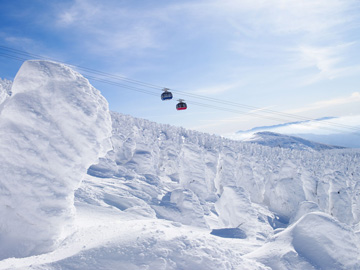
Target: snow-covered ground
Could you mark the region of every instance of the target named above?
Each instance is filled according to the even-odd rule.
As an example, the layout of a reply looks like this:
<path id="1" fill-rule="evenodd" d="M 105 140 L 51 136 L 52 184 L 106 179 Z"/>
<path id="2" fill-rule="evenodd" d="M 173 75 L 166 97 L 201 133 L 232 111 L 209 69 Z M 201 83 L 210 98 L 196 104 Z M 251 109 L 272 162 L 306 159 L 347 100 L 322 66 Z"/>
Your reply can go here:
<path id="1" fill-rule="evenodd" d="M 0 269 L 321 269 L 360 269 L 359 257 L 360 241 L 360 151 L 355 149 L 332 149 L 282 136 L 275 147 L 252 142 L 240 142 L 172 126 L 159 124 L 108 111 L 106 103 L 99 93 L 79 74 L 62 65 L 50 62 L 32 61 L 24 64 L 14 81 L 11 95 L 0 106 L 0 209 L 2 217 L 0 227 Z M 112 130 L 110 149 L 107 141 Z M 281 147 L 290 143 L 291 148 Z"/>

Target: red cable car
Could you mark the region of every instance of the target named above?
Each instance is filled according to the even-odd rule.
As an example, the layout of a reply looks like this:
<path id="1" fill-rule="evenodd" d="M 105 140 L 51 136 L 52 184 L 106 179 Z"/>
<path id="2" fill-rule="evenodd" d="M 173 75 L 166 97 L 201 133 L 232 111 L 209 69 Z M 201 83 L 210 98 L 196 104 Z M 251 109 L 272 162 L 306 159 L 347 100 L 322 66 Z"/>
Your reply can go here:
<path id="1" fill-rule="evenodd" d="M 180 102 L 176 105 L 176 109 L 179 110 L 185 110 L 187 109 L 187 105 L 184 101 L 183 99 L 179 99 L 178 101 Z"/>

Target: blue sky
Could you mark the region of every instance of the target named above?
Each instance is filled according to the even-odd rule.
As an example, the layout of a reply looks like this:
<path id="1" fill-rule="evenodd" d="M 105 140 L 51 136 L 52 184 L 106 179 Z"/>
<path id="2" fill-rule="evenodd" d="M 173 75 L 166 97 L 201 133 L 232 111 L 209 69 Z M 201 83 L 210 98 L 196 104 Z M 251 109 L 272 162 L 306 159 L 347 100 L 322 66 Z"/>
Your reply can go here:
<path id="1" fill-rule="evenodd" d="M 225 100 L 254 107 L 249 109 L 216 103 L 203 99 L 195 99 L 176 94 L 176 98 L 185 98 L 188 102 L 188 110 L 179 112 L 175 110 L 175 101 L 161 102 L 159 97 L 135 92 L 90 80 L 108 100 L 112 110 L 162 123 L 166 123 L 216 134 L 221 134 L 292 121 L 297 119 L 280 117 L 266 110 L 298 115 L 309 118 L 318 118 L 330 116 L 351 119 L 345 124 L 354 125 L 354 119 L 360 115 L 360 1 L 321 0 L 313 1 L 256 0 L 158 1 L 73 0 L 59 1 L 31 0 L 0 0 L 0 45 L 30 52 L 75 65 L 82 66 L 156 85 L 159 89 L 143 88 L 161 94 L 161 86 L 211 98 Z M 14 77 L 22 62 L 0 57 L 0 77 L 10 79 Z M 220 110 L 216 107 L 245 112 L 243 114 Z M 253 117 L 251 113 L 261 114 L 265 117 Z M 197 106 L 196 102 L 206 106 Z"/>

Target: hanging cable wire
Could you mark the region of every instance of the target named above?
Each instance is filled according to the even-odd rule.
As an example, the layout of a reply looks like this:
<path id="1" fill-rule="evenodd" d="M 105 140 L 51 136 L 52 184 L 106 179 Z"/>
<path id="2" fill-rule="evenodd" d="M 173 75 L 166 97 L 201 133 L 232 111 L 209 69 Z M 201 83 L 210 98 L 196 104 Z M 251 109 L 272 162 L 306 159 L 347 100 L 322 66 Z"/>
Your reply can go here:
<path id="1" fill-rule="evenodd" d="M 268 109 L 262 109 L 254 106 L 246 105 L 230 101 L 223 100 L 195 94 L 173 89 L 171 88 L 172 92 L 181 94 L 185 96 L 208 101 L 220 104 L 227 105 L 235 107 L 239 107 L 250 110 L 260 110 L 264 113 L 273 114 L 284 117 L 304 121 L 317 121 L 311 118 L 277 111 Z M 164 87 L 124 77 L 124 76 L 115 75 L 80 66 L 70 64 L 66 64 L 80 70 L 82 70 L 94 74 L 117 80 L 125 81 L 130 83 L 139 85 L 155 89 L 165 88 Z M 45 57 L 40 55 L 34 54 L 4 46 L 0 46 L 0 48 L 15 53 L 36 58 L 52 60 L 52 61 L 61 62 L 57 60 Z M 336 126 L 342 128 L 351 129 L 355 131 L 360 131 L 358 128 L 342 124 L 334 123 L 327 120 L 322 120 L 322 122 L 327 124 Z"/>
<path id="2" fill-rule="evenodd" d="M 215 105 L 211 105 L 191 100 L 189 100 L 191 104 L 208 108 L 230 112 L 246 115 L 250 115 L 282 122 L 290 120 L 287 119 L 294 119 L 306 122 L 317 122 L 318 120 L 297 115 L 285 113 L 267 109 L 263 109 L 253 106 L 246 105 L 230 101 L 223 100 L 177 90 L 171 89 L 172 92 L 181 94 L 181 95 L 207 102 L 212 102 L 217 104 Z M 93 80 L 122 88 L 147 94 L 149 95 L 158 96 L 158 93 L 149 90 L 137 88 L 137 86 L 159 90 L 165 88 L 163 87 L 118 75 L 115 75 L 89 68 L 66 63 L 64 63 L 78 70 L 82 70 L 83 75 L 88 78 Z M 28 58 L 35 58 L 43 60 L 49 60 L 63 63 L 57 60 L 43 56 L 26 52 L 8 47 L 0 45 L 0 49 L 4 50 L 6 53 L 0 53 L 0 56 L 15 60 L 22 61 L 30 60 Z M 359 132 L 360 129 L 352 126 L 331 122 L 323 119 L 321 122 L 334 127 L 351 130 Z M 108 80 L 108 79 L 120 81 L 136 85 L 136 86 L 120 83 Z M 233 109 L 229 108 L 219 107 L 218 104 L 235 107 Z M 252 111 L 240 111 L 238 108 L 246 109 Z M 300 123 L 304 125 L 308 123 Z"/>

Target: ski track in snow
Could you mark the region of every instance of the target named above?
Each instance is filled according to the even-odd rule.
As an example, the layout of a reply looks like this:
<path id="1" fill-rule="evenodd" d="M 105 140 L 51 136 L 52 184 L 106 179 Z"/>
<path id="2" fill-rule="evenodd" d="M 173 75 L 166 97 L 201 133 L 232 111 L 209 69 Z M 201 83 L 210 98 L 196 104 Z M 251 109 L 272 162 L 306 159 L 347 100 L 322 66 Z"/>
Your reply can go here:
<path id="1" fill-rule="evenodd" d="M 240 142 L 168 125 L 163 125 L 112 112 L 111 116 L 112 122 L 112 150 L 86 171 L 78 174 L 82 183 L 75 192 L 74 200 L 76 212 L 72 212 L 73 223 L 65 238 L 59 238 L 59 244 L 54 250 L 43 254 L 20 258 L 6 258 L 0 261 L 0 269 L 212 269 L 348 269 L 359 270 L 360 228 L 360 151 L 356 149 L 329 149 L 309 143 L 295 147 L 293 136 L 288 143 L 286 137 L 280 138 L 276 135 L 275 145 L 291 145 L 290 149 L 274 146 L 273 134 L 263 134 L 259 142 Z M 0 104 L 0 112 L 12 100 L 7 89 L 6 96 Z M 86 99 L 78 98 L 77 106 L 91 110 L 91 106 L 85 105 Z M 54 65 L 51 74 L 57 77 L 64 67 Z M 50 82 L 54 88 L 62 86 L 63 82 Z M 27 73 L 36 78 L 36 70 L 31 70 Z M 68 107 L 69 99 L 64 99 L 63 106 Z M 16 158 L 16 151 L 13 158 L 9 152 L 6 159 Z M 85 138 L 92 132 L 92 128 L 88 128 Z M 53 133 L 44 134 L 52 140 Z M 59 117 L 56 121 L 70 121 Z M 6 88 L 0 88 L 0 95 Z M 42 99 L 42 105 L 49 101 Z M 99 143 L 96 138 L 91 143 Z"/>

